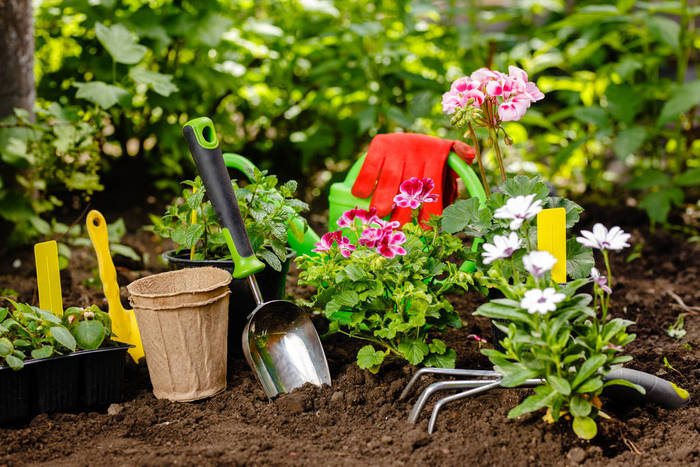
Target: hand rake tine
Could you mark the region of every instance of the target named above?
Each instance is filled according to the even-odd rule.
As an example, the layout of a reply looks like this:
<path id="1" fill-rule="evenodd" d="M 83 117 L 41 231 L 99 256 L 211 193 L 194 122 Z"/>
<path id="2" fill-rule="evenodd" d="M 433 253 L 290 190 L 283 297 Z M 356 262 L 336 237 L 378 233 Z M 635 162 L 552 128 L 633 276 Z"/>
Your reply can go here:
<path id="1" fill-rule="evenodd" d="M 415 424 L 424 406 L 431 395 L 438 391 L 445 390 L 456 389 L 477 388 L 491 383 L 493 380 L 464 380 L 460 381 L 447 381 L 437 382 L 430 385 L 422 392 L 416 401 L 409 415 L 408 422 L 414 424 Z"/>
<path id="2" fill-rule="evenodd" d="M 421 376 L 428 374 L 434 374 L 450 376 L 470 376 L 493 377 L 500 377 L 500 375 L 494 371 L 488 370 L 450 369 L 429 367 L 420 369 L 414 374 L 400 395 L 398 399 L 402 400 L 407 397 L 413 387 Z"/>
<path id="3" fill-rule="evenodd" d="M 500 383 L 500 379 L 490 383 L 482 385 L 478 387 L 449 396 L 443 398 L 438 401 L 433 409 L 428 427 L 428 433 L 431 434 L 433 433 L 438 414 L 442 406 L 450 402 L 487 391 L 493 388 L 498 387 Z"/>

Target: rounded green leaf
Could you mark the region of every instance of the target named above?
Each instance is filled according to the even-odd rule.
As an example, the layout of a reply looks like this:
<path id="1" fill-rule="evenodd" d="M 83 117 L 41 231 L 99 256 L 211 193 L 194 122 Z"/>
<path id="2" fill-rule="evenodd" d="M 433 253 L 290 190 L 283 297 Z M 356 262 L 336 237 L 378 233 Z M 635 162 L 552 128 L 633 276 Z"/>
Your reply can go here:
<path id="1" fill-rule="evenodd" d="M 103 342 L 105 335 L 105 328 L 99 321 L 93 320 L 80 322 L 74 331 L 75 340 L 81 348 L 89 350 L 98 348 Z"/>
<path id="2" fill-rule="evenodd" d="M 372 345 L 367 345 L 360 349 L 357 355 L 357 362 L 359 367 L 363 369 L 367 369 L 374 373 L 376 373 L 383 362 L 386 355 L 384 351 L 376 351 Z"/>
<path id="3" fill-rule="evenodd" d="M 590 401 L 578 394 L 571 398 L 569 403 L 570 413 L 575 417 L 587 417 L 590 413 L 592 408 Z"/>
<path id="4" fill-rule="evenodd" d="M 597 432 L 597 426 L 594 420 L 589 417 L 586 416 L 582 417 L 575 417 L 573 423 L 573 429 L 576 435 L 580 438 L 589 440 L 596 436 Z"/>
<path id="5" fill-rule="evenodd" d="M 6 363 L 14 370 L 18 370 L 22 368 L 24 364 L 22 359 L 19 358 L 13 355 L 7 355 L 5 358 Z"/>
<path id="6" fill-rule="evenodd" d="M 12 342 L 9 339 L 5 338 L 0 338 L 0 356 L 4 357 L 13 353 L 14 349 Z"/>
<path id="7" fill-rule="evenodd" d="M 33 359 L 41 359 L 50 357 L 53 353 L 54 349 L 53 346 L 42 346 L 41 348 L 32 350 L 31 354 Z"/>
<path id="8" fill-rule="evenodd" d="M 563 395 L 568 396 L 571 392 L 571 388 L 569 382 L 564 378 L 552 375 L 547 378 L 547 380 L 554 390 Z"/>
<path id="9" fill-rule="evenodd" d="M 138 44 L 131 32 L 119 23 L 108 27 L 98 22 L 95 26 L 95 32 L 98 39 L 107 50 L 116 62 L 128 64 L 136 64 L 142 59 L 148 49 L 144 46 Z"/>
<path id="10" fill-rule="evenodd" d="M 51 334 L 56 341 L 62 346 L 74 352 L 76 348 L 76 341 L 72 334 L 64 327 L 55 326 L 50 329 Z"/>

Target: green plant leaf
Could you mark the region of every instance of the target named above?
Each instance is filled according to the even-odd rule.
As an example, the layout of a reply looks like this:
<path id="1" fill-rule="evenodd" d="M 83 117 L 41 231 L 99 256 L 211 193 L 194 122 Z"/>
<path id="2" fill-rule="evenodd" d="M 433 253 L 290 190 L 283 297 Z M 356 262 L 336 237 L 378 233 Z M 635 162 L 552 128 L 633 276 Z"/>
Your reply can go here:
<path id="1" fill-rule="evenodd" d="M 113 255 L 120 255 L 126 257 L 135 261 L 141 261 L 140 255 L 132 248 L 128 246 L 120 244 L 116 244 L 110 243 L 110 249 Z"/>
<path id="2" fill-rule="evenodd" d="M 695 168 L 689 169 L 674 179 L 674 184 L 678 186 L 700 186 L 700 166 Z"/>
<path id="3" fill-rule="evenodd" d="M 638 91 L 626 84 L 620 84 L 618 85 L 611 85 L 606 88 L 605 95 L 608 102 L 608 111 L 613 118 L 623 123 L 629 123 L 633 121 L 635 117 L 643 108 L 644 102 Z"/>
<path id="4" fill-rule="evenodd" d="M 640 148 L 644 142 L 647 136 L 646 130 L 640 126 L 635 126 L 619 132 L 613 144 L 614 151 L 617 157 L 624 160 L 628 155 L 636 153 Z"/>
<path id="5" fill-rule="evenodd" d="M 447 346 L 446 345 L 442 340 L 438 339 L 433 339 L 429 345 L 430 352 L 438 354 L 442 354 L 447 350 Z"/>
<path id="6" fill-rule="evenodd" d="M 577 388 L 576 391 L 578 393 L 588 393 L 596 391 L 603 386 L 603 380 L 599 377 L 596 377 L 589 379 Z"/>
<path id="7" fill-rule="evenodd" d="M 36 359 L 40 359 L 52 357 L 54 349 L 53 346 L 47 345 L 45 345 L 40 348 L 32 350 L 31 352 L 32 358 Z"/>
<path id="8" fill-rule="evenodd" d="M 115 24 L 109 27 L 97 22 L 95 25 L 95 32 L 98 39 L 116 62 L 127 64 L 136 64 L 142 59 L 148 49 L 145 46 L 139 45 L 131 32 L 121 24 Z"/>
<path id="9" fill-rule="evenodd" d="M 594 124 L 599 127 L 604 127 L 610 125 L 610 119 L 606 111 L 602 108 L 598 106 L 593 106 L 589 107 L 582 107 L 578 108 L 574 114 L 575 118 L 586 123 Z"/>
<path id="10" fill-rule="evenodd" d="M 663 189 L 646 194 L 640 201 L 639 206 L 645 210 L 652 221 L 660 223 L 665 223 L 671 208 L 671 204 L 681 205 L 683 200 L 684 195 L 683 191 L 678 188 L 673 188 L 669 189 Z"/>
<path id="11" fill-rule="evenodd" d="M 672 19 L 661 16 L 655 15 L 646 18 L 647 26 L 652 34 L 661 42 L 671 47 L 676 52 L 679 50 L 679 41 L 680 25 Z"/>
<path id="12" fill-rule="evenodd" d="M 587 417 L 575 417 L 572 424 L 573 430 L 578 437 L 587 440 L 591 439 L 596 436 L 597 432 L 597 426 L 595 421 L 591 418 L 586 416 Z"/>
<path id="13" fill-rule="evenodd" d="M 173 76 L 171 75 L 154 72 L 139 68 L 133 68 L 129 71 L 129 75 L 134 81 L 145 84 L 158 94 L 166 97 L 179 90 L 177 86 L 172 83 Z"/>
<path id="14" fill-rule="evenodd" d="M 73 332 L 74 334 L 75 340 L 80 347 L 87 350 L 97 349 L 102 343 L 105 337 L 105 328 L 98 320 L 88 320 L 86 321 L 81 321 L 75 328 Z"/>
<path id="15" fill-rule="evenodd" d="M 551 392 L 538 393 L 530 396 L 517 406 L 509 411 L 508 418 L 515 418 L 530 412 L 538 410 L 550 404 L 557 396 L 557 391 L 549 391 Z"/>
<path id="16" fill-rule="evenodd" d="M 118 86 L 112 85 L 99 81 L 93 81 L 86 83 L 76 82 L 72 84 L 77 88 L 76 97 L 88 100 L 93 103 L 106 110 L 118 103 L 126 104 L 130 95 L 126 90 Z"/>
<path id="17" fill-rule="evenodd" d="M 360 368 L 369 370 L 374 373 L 376 373 L 383 362 L 386 355 L 386 353 L 382 351 L 376 351 L 372 345 L 366 345 L 359 350 L 357 356 L 357 363 Z"/>
<path id="18" fill-rule="evenodd" d="M 571 414 L 575 417 L 585 417 L 589 415 L 592 409 L 591 404 L 588 399 L 586 399 L 580 395 L 576 394 L 571 398 L 569 402 L 569 406 Z"/>
<path id="19" fill-rule="evenodd" d="M 590 273 L 591 268 L 595 265 L 592 250 L 584 247 L 573 238 L 567 239 L 566 246 L 567 249 L 566 254 L 566 263 L 567 275 L 572 279 L 579 279 L 588 277 Z"/>
<path id="20" fill-rule="evenodd" d="M 583 383 L 601 367 L 605 362 L 607 358 L 605 355 L 598 354 L 591 356 L 583 363 L 578 371 L 576 376 L 571 385 L 575 389 Z"/>
<path id="21" fill-rule="evenodd" d="M 5 360 L 9 367 L 10 367 L 14 370 L 18 370 L 22 368 L 23 368 L 24 364 L 23 360 L 13 355 L 9 355 L 5 357 Z"/>
<path id="22" fill-rule="evenodd" d="M 513 368 L 506 373 L 501 381 L 501 386 L 506 387 L 514 387 L 522 385 L 526 380 L 539 376 L 538 371 L 522 366 L 522 363 L 517 365 L 513 365 Z"/>
<path id="23" fill-rule="evenodd" d="M 445 353 L 441 354 L 432 354 L 427 357 L 422 363 L 427 367 L 450 368 L 455 368 L 456 358 L 456 353 L 454 349 L 448 349 Z"/>
<path id="24" fill-rule="evenodd" d="M 564 378 L 554 375 L 550 375 L 547 380 L 554 390 L 563 395 L 568 396 L 571 392 L 571 388 L 568 381 Z"/>
<path id="25" fill-rule="evenodd" d="M 4 337 L 0 339 L 0 357 L 5 357 L 8 355 L 12 354 L 14 351 L 14 347 L 11 341 Z"/>
<path id="26" fill-rule="evenodd" d="M 676 88 L 669 99 L 666 101 L 661 110 L 658 121 L 658 125 L 663 125 L 673 120 L 681 114 L 689 110 L 700 103 L 700 80 L 696 80 L 682 85 Z"/>
<path id="27" fill-rule="evenodd" d="M 444 209 L 442 220 L 442 228 L 445 232 L 450 233 L 460 232 L 471 223 L 479 219 L 479 211 L 480 203 L 477 198 L 470 198 L 465 200 L 459 200 Z"/>
<path id="28" fill-rule="evenodd" d="M 76 351 L 76 341 L 72 334 L 66 328 L 58 326 L 50 327 L 51 334 L 56 341 L 61 345 L 66 348 L 72 351 Z"/>
<path id="29" fill-rule="evenodd" d="M 398 349 L 409 362 L 414 365 L 417 365 L 421 363 L 429 352 L 429 346 L 422 341 L 415 339 L 410 340 L 405 340 L 399 343 Z"/>
<path id="30" fill-rule="evenodd" d="M 671 179 L 666 173 L 657 169 L 648 169 L 634 178 L 624 186 L 629 189 L 647 189 L 667 185 L 670 183 Z"/>
<path id="31" fill-rule="evenodd" d="M 614 380 L 609 380 L 604 383 L 603 387 L 607 387 L 609 386 L 616 385 L 628 387 L 632 388 L 638 391 L 642 395 L 646 394 L 646 389 L 642 386 L 623 379 L 612 379 Z"/>

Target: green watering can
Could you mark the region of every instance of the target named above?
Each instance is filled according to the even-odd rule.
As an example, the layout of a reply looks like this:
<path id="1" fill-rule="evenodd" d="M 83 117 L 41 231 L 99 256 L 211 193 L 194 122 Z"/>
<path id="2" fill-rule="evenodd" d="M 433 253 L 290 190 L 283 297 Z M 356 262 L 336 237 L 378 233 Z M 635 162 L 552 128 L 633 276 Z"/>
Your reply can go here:
<path id="1" fill-rule="evenodd" d="M 334 226 L 345 211 L 355 208 L 368 209 L 370 204 L 370 198 L 358 198 L 351 194 L 352 187 L 360 171 L 367 153 L 358 159 L 348 172 L 344 181 L 332 184 L 330 188 L 329 199 L 329 226 Z M 472 168 L 456 154 L 451 152 L 447 160 L 449 166 L 460 176 L 470 196 L 478 198 L 483 203 L 486 199 L 486 194 L 481 183 Z M 311 254 L 315 244 L 320 241 L 320 237 L 310 228 L 305 231 L 302 241 L 294 234 L 303 230 L 304 224 L 300 217 L 289 219 L 295 225 L 289 228 L 287 232 L 289 245 L 298 255 Z M 240 170 L 250 179 L 249 175 L 256 167 L 251 161 L 240 155 L 232 153 L 224 153 L 223 156 L 226 167 Z M 462 269 L 468 271 L 473 270 L 473 263 L 467 261 Z M 478 242 L 474 242 L 472 249 L 478 247 Z"/>

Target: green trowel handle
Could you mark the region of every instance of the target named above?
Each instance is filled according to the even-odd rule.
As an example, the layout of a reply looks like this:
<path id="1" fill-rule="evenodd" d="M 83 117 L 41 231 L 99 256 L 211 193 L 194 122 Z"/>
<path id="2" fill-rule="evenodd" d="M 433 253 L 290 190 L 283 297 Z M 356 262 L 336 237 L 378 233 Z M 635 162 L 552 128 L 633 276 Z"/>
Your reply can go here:
<path id="1" fill-rule="evenodd" d="M 309 227 L 304 231 L 305 225 L 299 214 L 288 221 L 289 228 L 287 230 L 287 240 L 289 245 L 299 256 L 304 255 L 314 255 L 315 253 L 311 251 L 320 240 L 319 236 Z M 256 168 L 252 162 L 243 156 L 232 153 L 224 153 L 223 156 L 226 167 L 236 169 L 244 173 L 251 182 L 251 176 Z M 299 241 L 298 234 L 303 231 L 303 237 Z"/>
<path id="2" fill-rule="evenodd" d="M 243 278 L 261 270 L 265 267 L 254 254 L 246 231 L 228 173 L 224 161 L 213 124 L 209 118 L 203 117 L 186 122 L 182 130 L 205 187 L 208 196 L 220 221 L 220 225 L 231 233 L 235 248 L 232 254 L 235 266 L 233 274 L 233 278 Z"/>
<path id="3" fill-rule="evenodd" d="M 651 402 L 662 406 L 666 408 L 673 409 L 687 405 L 690 401 L 690 396 L 687 391 L 666 380 L 645 372 L 635 370 L 626 368 L 612 371 L 607 374 L 604 379 L 607 381 L 618 379 L 633 383 L 643 387 L 647 393 L 643 395 L 633 388 L 627 386 L 613 385 L 606 387 L 605 394 L 610 395 L 618 399 L 624 399 L 632 401 L 642 401 Z"/>

